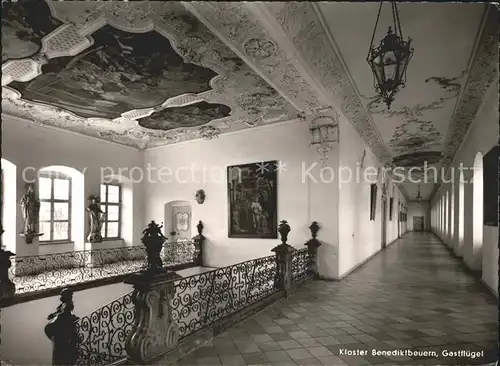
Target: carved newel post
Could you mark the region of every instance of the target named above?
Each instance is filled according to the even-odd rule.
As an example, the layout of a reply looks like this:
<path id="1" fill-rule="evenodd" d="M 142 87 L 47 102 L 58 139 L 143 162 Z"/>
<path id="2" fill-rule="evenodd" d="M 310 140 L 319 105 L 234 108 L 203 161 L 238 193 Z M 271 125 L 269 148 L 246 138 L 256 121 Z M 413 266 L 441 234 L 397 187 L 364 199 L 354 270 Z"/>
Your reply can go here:
<path id="1" fill-rule="evenodd" d="M 312 239 L 304 244 L 308 247 L 309 261 L 309 265 L 308 272 L 312 274 L 314 278 L 318 278 L 319 276 L 317 268 L 317 248 L 321 245 L 320 241 L 316 239 L 318 232 L 320 228 L 319 224 L 315 221 L 313 221 L 309 228 L 311 232 Z"/>
<path id="2" fill-rule="evenodd" d="M 275 279 L 275 287 L 285 291 L 285 296 L 287 296 L 291 289 L 292 285 L 292 253 L 297 250 L 286 243 L 288 235 L 291 229 L 286 220 L 281 220 L 278 230 L 281 236 L 282 243 L 271 250 L 276 253 L 276 257 L 277 271 Z"/>
<path id="3" fill-rule="evenodd" d="M 87 208 L 89 215 L 90 231 L 87 239 L 91 243 L 98 243 L 102 242 L 102 235 L 101 233 L 103 221 L 103 216 L 104 212 L 101 210 L 100 203 L 100 199 L 97 195 L 92 195 L 87 199 L 91 202 Z"/>
<path id="4" fill-rule="evenodd" d="M 153 360 L 161 356 L 176 346 L 179 340 L 179 331 L 178 326 L 172 319 L 172 311 L 170 303 L 175 294 L 174 281 L 182 277 L 163 268 L 160 254 L 165 238 L 161 232 L 161 227 L 152 221 L 143 232 L 144 236 L 142 240 L 146 247 L 148 266 L 146 270 L 132 275 L 125 283 L 134 285 L 134 289 L 132 299 L 135 306 L 135 318 L 133 327 L 127 338 L 125 347 L 131 362 L 138 364 L 151 364 Z"/>
<path id="5" fill-rule="evenodd" d="M 203 266 L 203 244 L 205 240 L 205 238 L 202 233 L 204 227 L 201 220 L 200 222 L 199 220 L 198 226 L 197 224 L 198 235 L 192 238 L 194 242 L 195 248 L 195 255 L 194 262 L 196 266 Z"/>
<path id="6" fill-rule="evenodd" d="M 45 327 L 45 335 L 51 340 L 53 349 L 52 356 L 52 365 L 77 365 L 78 342 L 79 343 L 76 321 L 80 319 L 71 312 L 74 310 L 73 295 L 73 291 L 69 289 L 63 289 L 60 298 L 61 304 L 57 307 L 56 312 L 49 315 L 47 319 L 49 322 Z"/>
<path id="7" fill-rule="evenodd" d="M 22 197 L 20 202 L 24 223 L 24 227 L 23 232 L 19 234 L 25 238 L 27 244 L 31 244 L 34 238 L 44 235 L 38 232 L 39 214 L 40 206 L 40 202 L 35 192 L 35 187 L 33 183 L 26 183 L 25 188 L 25 193 Z"/>
<path id="8" fill-rule="evenodd" d="M 0 248 L 0 303 L 10 300 L 14 296 L 15 292 L 15 287 L 14 283 L 10 280 L 9 275 L 9 269 L 12 265 L 10 258 L 16 254 L 11 252 L 3 249 L 3 244 Z M 0 231 L 0 236 L 4 233 L 3 227 Z"/>

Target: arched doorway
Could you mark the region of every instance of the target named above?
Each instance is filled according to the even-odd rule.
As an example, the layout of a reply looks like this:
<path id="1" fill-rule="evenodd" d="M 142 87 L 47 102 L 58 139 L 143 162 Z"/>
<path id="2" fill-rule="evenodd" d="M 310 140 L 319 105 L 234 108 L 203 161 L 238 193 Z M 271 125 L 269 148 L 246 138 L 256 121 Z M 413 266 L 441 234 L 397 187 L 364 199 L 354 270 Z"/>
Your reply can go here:
<path id="1" fill-rule="evenodd" d="M 189 240 L 192 236 L 192 211 L 190 201 L 180 200 L 172 201 L 165 204 L 165 209 L 164 213 L 165 217 L 164 226 L 164 235 L 172 241 L 183 240 Z"/>
<path id="2" fill-rule="evenodd" d="M 463 171 L 461 169 L 459 178 L 458 211 L 458 254 L 459 256 L 463 256 L 464 238 L 464 199 L 465 195 L 464 190 L 464 184 L 465 184 Z"/>
<path id="3" fill-rule="evenodd" d="M 444 201 L 444 239 L 446 244 L 448 244 L 449 232 L 449 192 L 447 191 L 445 192 Z"/>
<path id="4" fill-rule="evenodd" d="M 16 252 L 16 242 L 17 238 L 16 227 L 17 203 L 17 190 L 16 183 L 17 169 L 15 164 L 3 158 L 1 160 L 1 170 L 2 200 L 1 215 L 4 232 L 2 236 L 2 242 L 9 251 Z"/>
<path id="5" fill-rule="evenodd" d="M 455 200 L 455 187 L 454 182 L 451 183 L 450 200 L 450 243 L 453 247 L 454 246 L 455 238 L 455 206 L 454 208 Z"/>
<path id="6" fill-rule="evenodd" d="M 472 211 L 473 215 L 473 269 L 481 269 L 482 265 L 482 255 L 483 233 L 483 156 L 481 152 L 478 152 L 475 157 L 474 161 L 473 190 L 473 207 Z"/>

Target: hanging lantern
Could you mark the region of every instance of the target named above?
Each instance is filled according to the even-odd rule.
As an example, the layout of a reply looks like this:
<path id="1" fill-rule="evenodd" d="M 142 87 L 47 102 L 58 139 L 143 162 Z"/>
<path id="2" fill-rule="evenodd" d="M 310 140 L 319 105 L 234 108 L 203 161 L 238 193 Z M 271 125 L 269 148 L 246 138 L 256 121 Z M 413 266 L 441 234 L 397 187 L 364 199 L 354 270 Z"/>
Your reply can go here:
<path id="1" fill-rule="evenodd" d="M 413 54 L 414 50 L 411 46 L 411 38 L 404 42 L 397 8 L 396 1 L 391 1 L 393 21 L 393 26 L 389 26 L 387 34 L 381 41 L 378 47 L 373 47 L 373 42 L 378 24 L 383 2 L 380 3 L 376 22 L 372 37 L 367 59 L 374 76 L 374 87 L 377 92 L 389 109 L 394 99 L 395 95 L 401 87 L 404 87 L 406 82 L 406 72 L 409 61 Z"/>

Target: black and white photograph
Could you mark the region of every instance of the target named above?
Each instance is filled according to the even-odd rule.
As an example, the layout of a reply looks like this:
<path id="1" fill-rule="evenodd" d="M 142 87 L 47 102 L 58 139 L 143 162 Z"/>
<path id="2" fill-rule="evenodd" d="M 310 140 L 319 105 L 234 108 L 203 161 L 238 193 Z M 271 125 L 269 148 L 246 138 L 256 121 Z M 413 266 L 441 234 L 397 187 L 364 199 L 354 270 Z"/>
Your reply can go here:
<path id="1" fill-rule="evenodd" d="M 466 365 L 499 366 L 499 115 L 499 5 L 491 2 L 353 1 L 198 1 L 104 0 L 100 1 L 2 0 L 2 63 L 0 231 L 0 364 L 7 366 L 57 365 L 92 366 L 141 365 L 205 366 L 257 366 Z"/>

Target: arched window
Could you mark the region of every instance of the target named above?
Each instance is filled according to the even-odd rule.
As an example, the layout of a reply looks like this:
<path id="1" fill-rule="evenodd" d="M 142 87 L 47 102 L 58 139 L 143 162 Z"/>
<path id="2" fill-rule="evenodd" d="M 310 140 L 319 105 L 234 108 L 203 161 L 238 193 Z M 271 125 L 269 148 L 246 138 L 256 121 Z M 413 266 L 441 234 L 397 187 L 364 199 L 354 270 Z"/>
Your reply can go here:
<path id="1" fill-rule="evenodd" d="M 459 251 L 461 254 L 461 249 L 463 245 L 464 241 L 464 196 L 465 198 L 464 184 L 465 184 L 463 171 L 460 171 L 459 184 L 458 207 L 459 211 L 458 224 L 458 235 L 459 247 Z"/>
<path id="2" fill-rule="evenodd" d="M 39 178 L 39 196 L 40 202 L 39 231 L 44 234 L 40 239 L 40 242 L 46 242 L 71 241 L 71 178 L 61 173 L 52 171 L 41 172 Z"/>
<path id="3" fill-rule="evenodd" d="M 17 204 L 17 191 L 16 186 L 17 182 L 16 178 L 17 174 L 17 169 L 15 164 L 3 158 L 1 160 L 1 173 L 2 195 L 1 220 L 4 231 L 2 238 L 2 243 L 6 249 L 15 252 L 16 250 L 16 226 Z"/>
<path id="4" fill-rule="evenodd" d="M 140 223 L 134 222 L 133 208 L 134 206 L 134 182 L 125 176 L 117 174 L 110 174 L 102 177 L 100 192 L 101 200 L 101 208 L 103 212 L 107 213 L 104 219 L 104 223 L 101 234 L 106 240 L 119 240 L 126 246 L 131 246 L 137 244 L 134 240 L 134 231 Z M 114 245 L 120 245 L 118 242 Z"/>
<path id="5" fill-rule="evenodd" d="M 117 183 L 105 183 L 101 185 L 100 197 L 101 195 L 101 210 L 105 213 L 103 226 L 101 236 L 106 239 L 117 239 L 121 237 L 121 223 L 122 189 L 121 185 Z"/>
<path id="6" fill-rule="evenodd" d="M 445 196 L 445 201 L 444 205 L 445 209 L 445 236 L 449 236 L 450 217 L 449 206 L 449 191 L 446 191 Z"/>
<path id="7" fill-rule="evenodd" d="M 441 237 L 444 231 L 445 224 L 444 207 L 444 196 L 441 196 L 440 205 L 440 210 L 441 224 L 440 229 Z"/>
<path id="8" fill-rule="evenodd" d="M 483 157 L 481 153 L 482 152 L 478 152 L 474 160 L 473 190 L 473 244 L 474 252 L 481 249 L 483 240 Z"/>
<path id="9" fill-rule="evenodd" d="M 40 221 L 39 230 L 43 235 L 39 239 L 41 244 L 54 244 L 72 242 L 75 250 L 83 249 L 84 243 L 84 217 L 85 213 L 84 198 L 84 177 L 82 173 L 73 168 L 65 166 L 50 166 L 40 170 L 38 177 L 38 188 L 40 203 L 41 203 L 39 221 Z"/>
<path id="10" fill-rule="evenodd" d="M 453 181 L 451 185 L 450 200 L 450 237 L 452 241 L 454 240 L 455 230 L 455 209 L 454 204 L 455 204 L 454 200 L 455 194 L 455 186 Z"/>

